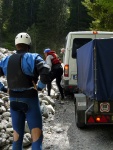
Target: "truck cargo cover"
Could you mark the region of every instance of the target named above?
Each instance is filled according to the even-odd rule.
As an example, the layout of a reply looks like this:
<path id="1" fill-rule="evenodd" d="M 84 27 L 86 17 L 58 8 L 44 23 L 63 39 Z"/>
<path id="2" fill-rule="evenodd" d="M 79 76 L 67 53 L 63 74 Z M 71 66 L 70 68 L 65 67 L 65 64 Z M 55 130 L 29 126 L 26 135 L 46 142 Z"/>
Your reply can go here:
<path id="1" fill-rule="evenodd" d="M 110 39 L 96 39 L 89 42 L 77 50 L 77 62 L 78 80 L 78 86 L 81 91 L 82 89 L 82 92 L 91 98 L 96 99 L 99 101 L 103 100 L 104 101 L 109 100 L 113 101 L 113 40 L 112 38 Z"/>

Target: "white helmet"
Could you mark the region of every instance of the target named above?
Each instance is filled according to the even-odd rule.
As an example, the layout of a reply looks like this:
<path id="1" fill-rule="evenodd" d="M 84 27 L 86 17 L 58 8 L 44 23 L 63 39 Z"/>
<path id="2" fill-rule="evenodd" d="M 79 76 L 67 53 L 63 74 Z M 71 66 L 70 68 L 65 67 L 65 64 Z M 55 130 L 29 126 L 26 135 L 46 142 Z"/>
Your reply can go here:
<path id="1" fill-rule="evenodd" d="M 23 33 L 19 33 L 15 38 L 15 45 L 22 43 L 24 44 L 31 45 L 31 38 L 27 33 L 21 32 Z"/>

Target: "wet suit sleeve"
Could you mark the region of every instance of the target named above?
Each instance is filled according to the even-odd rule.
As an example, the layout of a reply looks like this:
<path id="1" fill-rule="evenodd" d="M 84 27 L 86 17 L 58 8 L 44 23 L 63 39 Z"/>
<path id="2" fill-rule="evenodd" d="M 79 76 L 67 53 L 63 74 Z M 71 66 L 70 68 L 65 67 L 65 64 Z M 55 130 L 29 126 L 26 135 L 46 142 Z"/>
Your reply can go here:
<path id="1" fill-rule="evenodd" d="M 47 65 L 45 61 L 42 59 L 38 59 L 37 57 L 35 64 L 36 70 L 38 74 L 39 72 L 41 82 L 44 84 L 47 84 L 50 80 L 50 74 L 49 76 L 50 72 L 50 68 L 49 65 Z"/>

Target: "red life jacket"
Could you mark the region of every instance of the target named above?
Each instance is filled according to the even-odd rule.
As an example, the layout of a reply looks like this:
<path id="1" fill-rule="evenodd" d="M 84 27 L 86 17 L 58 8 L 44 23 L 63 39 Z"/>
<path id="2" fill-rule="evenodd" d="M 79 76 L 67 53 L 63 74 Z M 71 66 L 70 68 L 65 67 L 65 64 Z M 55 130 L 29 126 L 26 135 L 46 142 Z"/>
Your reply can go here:
<path id="1" fill-rule="evenodd" d="M 61 61 L 58 56 L 55 52 L 56 51 L 51 51 L 47 53 L 47 56 L 50 55 L 54 56 L 53 57 L 52 61 L 51 59 L 53 65 L 56 64 L 60 64 L 61 62 Z"/>

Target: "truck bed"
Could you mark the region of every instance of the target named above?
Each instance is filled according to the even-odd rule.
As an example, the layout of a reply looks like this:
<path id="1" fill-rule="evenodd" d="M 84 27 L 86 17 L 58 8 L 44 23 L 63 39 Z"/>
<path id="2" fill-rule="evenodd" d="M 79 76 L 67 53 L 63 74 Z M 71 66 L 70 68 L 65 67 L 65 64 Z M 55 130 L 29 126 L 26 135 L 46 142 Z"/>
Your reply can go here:
<path id="1" fill-rule="evenodd" d="M 77 50 L 77 65 L 78 83 L 78 87 L 84 94 L 92 99 L 96 99 L 98 101 L 107 101 L 105 100 L 113 101 L 113 39 L 111 38 L 109 39 L 96 39 L 89 42 Z"/>

